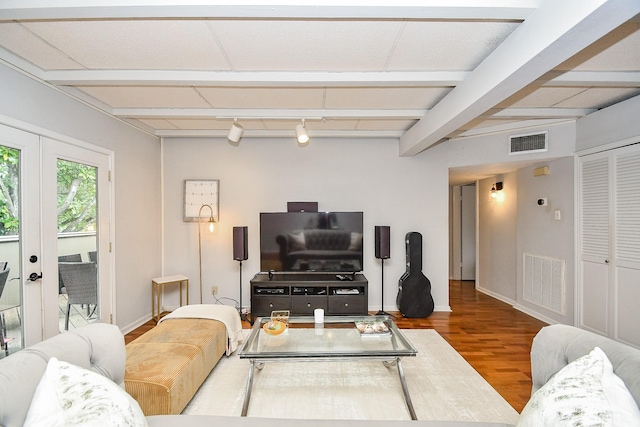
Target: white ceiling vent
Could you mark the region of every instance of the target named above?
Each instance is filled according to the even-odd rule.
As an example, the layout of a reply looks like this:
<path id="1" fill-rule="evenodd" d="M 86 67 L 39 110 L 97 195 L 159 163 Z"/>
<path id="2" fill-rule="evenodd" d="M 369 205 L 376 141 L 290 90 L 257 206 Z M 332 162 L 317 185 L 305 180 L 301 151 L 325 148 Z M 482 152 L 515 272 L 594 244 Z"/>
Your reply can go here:
<path id="1" fill-rule="evenodd" d="M 509 149 L 509 154 L 515 154 L 535 152 L 547 151 L 547 132 L 541 132 L 543 133 L 538 133 L 522 135 L 510 136 Z"/>

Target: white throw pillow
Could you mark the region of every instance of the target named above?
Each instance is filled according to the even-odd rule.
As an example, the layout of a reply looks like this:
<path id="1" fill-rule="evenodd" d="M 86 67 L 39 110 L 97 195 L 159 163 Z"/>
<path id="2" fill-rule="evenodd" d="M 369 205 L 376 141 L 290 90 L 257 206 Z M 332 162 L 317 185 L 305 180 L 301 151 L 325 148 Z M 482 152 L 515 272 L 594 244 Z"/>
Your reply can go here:
<path id="1" fill-rule="evenodd" d="M 28 412 L 24 426 L 40 426 L 44 427 L 65 426 L 147 426 L 147 421 L 138 403 L 120 387 L 109 379 L 101 375 L 77 366 L 56 359 L 52 357 L 49 361 L 46 370 L 37 387 Z"/>
<path id="2" fill-rule="evenodd" d="M 517 427 L 564 426 L 599 426 L 603 427 L 640 426 L 640 411 L 635 401 L 622 380 L 614 374 L 612 366 L 606 354 L 597 347 L 588 354 L 567 365 L 555 375 L 533 395 L 521 413 Z"/>

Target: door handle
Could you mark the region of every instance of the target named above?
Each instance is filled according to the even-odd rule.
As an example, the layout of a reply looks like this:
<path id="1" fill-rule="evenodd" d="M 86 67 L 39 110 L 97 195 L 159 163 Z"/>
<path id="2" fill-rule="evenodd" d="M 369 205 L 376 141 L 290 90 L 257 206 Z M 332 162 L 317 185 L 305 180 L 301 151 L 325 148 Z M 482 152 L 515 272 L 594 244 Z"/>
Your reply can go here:
<path id="1" fill-rule="evenodd" d="M 32 281 L 36 281 L 42 278 L 42 273 L 39 274 L 34 272 L 29 275 L 28 280 L 34 282 Z"/>

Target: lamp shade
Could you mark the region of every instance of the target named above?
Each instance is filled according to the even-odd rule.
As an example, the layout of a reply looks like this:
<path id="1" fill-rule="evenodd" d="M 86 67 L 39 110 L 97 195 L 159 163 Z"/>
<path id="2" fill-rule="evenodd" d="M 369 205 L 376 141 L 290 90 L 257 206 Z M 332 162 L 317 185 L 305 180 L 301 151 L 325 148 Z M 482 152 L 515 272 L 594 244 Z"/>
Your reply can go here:
<path id="1" fill-rule="evenodd" d="M 309 141 L 309 137 L 306 130 L 304 126 L 305 125 L 301 123 L 296 126 L 296 134 L 297 140 L 299 144 L 305 144 Z"/>
<path id="2" fill-rule="evenodd" d="M 242 137 L 243 131 L 244 130 L 242 126 L 235 122 L 234 122 L 231 127 L 228 136 L 228 140 L 235 143 L 239 142 L 240 138 Z"/>

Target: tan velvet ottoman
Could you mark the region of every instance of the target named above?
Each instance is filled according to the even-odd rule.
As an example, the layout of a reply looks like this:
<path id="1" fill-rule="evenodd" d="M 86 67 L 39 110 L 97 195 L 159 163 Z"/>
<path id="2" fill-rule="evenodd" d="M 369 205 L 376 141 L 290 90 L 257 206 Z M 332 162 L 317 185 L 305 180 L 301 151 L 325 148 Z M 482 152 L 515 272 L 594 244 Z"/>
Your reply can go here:
<path id="1" fill-rule="evenodd" d="M 226 332 L 224 323 L 215 320 L 191 318 L 167 319 L 126 346 L 125 388 L 127 392 L 137 400 L 145 415 L 157 415 L 180 414 L 199 388 L 226 350 Z"/>

